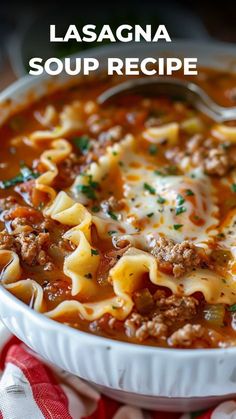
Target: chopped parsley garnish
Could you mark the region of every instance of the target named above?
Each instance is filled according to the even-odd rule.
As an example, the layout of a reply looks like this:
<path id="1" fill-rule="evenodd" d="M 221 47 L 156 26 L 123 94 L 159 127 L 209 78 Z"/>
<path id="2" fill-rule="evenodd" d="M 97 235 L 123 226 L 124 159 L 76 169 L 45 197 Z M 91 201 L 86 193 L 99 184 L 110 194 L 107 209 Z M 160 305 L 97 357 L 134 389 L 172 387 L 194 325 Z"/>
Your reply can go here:
<path id="1" fill-rule="evenodd" d="M 90 141 L 89 137 L 85 136 L 83 136 L 79 137 L 73 138 L 73 141 L 76 147 L 77 148 L 79 149 L 81 153 L 86 154 L 90 147 Z"/>
<path id="2" fill-rule="evenodd" d="M 183 228 L 183 224 L 174 224 L 173 226 L 174 230 L 179 230 L 182 226 Z"/>
<path id="3" fill-rule="evenodd" d="M 112 211 L 108 210 L 110 211 L 107 212 L 108 214 L 112 219 L 117 221 L 118 219 L 117 215 Z"/>
<path id="4" fill-rule="evenodd" d="M 180 206 L 181 207 L 177 207 L 175 213 L 177 214 L 175 215 L 180 215 L 182 213 L 186 212 L 187 208 L 186 210 L 186 207 Z"/>
<path id="5" fill-rule="evenodd" d="M 92 274 L 90 273 L 88 273 L 84 275 L 87 279 L 92 279 Z"/>
<path id="6" fill-rule="evenodd" d="M 145 190 L 149 191 L 151 195 L 152 193 L 154 195 L 156 191 L 155 192 L 155 188 L 153 188 L 150 184 L 146 183 L 144 183 L 144 186 L 143 184 Z"/>
<path id="7" fill-rule="evenodd" d="M 177 205 L 182 206 L 185 201 L 184 197 L 182 195 L 178 194 L 176 198 L 177 202 Z"/>
<path id="8" fill-rule="evenodd" d="M 92 180 L 92 176 L 90 174 L 88 177 L 89 179 L 88 184 L 95 189 L 99 186 L 99 183 Z"/>
<path id="9" fill-rule="evenodd" d="M 92 212 L 95 212 L 96 213 L 100 211 L 100 207 L 98 206 L 94 206 L 91 208 Z"/>
<path id="10" fill-rule="evenodd" d="M 231 305 L 228 309 L 228 311 L 233 312 L 235 312 L 236 310 L 236 304 Z"/>
<path id="11" fill-rule="evenodd" d="M 158 149 L 156 145 L 155 144 L 151 144 L 149 147 L 149 154 L 152 155 L 156 155 L 158 151 Z"/>
<path id="12" fill-rule="evenodd" d="M 157 203 L 162 204 L 164 204 L 166 201 L 163 197 L 159 196 L 158 195 Z"/>
<path id="13" fill-rule="evenodd" d="M 92 200 L 96 199 L 96 194 L 93 187 L 89 185 L 77 185 L 77 187 L 76 187 L 78 191 L 83 193 L 87 198 Z"/>
<path id="14" fill-rule="evenodd" d="M 148 214 L 147 213 L 147 217 L 151 218 L 154 214 L 153 212 Z"/>
<path id="15" fill-rule="evenodd" d="M 163 176 L 164 178 L 165 174 L 164 173 L 158 170 L 154 170 L 154 174 L 158 175 L 159 176 Z"/>
<path id="16" fill-rule="evenodd" d="M 110 230 L 109 232 L 108 230 L 108 235 L 111 236 L 117 233 L 117 231 L 115 230 Z"/>
<path id="17" fill-rule="evenodd" d="M 6 189 L 16 185 L 17 184 L 26 182 L 30 180 L 38 178 L 40 175 L 40 173 L 36 172 L 34 172 L 29 168 L 25 166 L 20 168 L 20 173 L 16 176 L 8 180 L 2 181 L 0 183 L 0 188 L 2 189 Z"/>
<path id="18" fill-rule="evenodd" d="M 96 195 L 95 191 L 99 185 L 98 183 L 93 181 L 92 178 L 93 177 L 89 175 L 88 178 L 88 183 L 86 186 L 85 184 L 77 185 L 76 187 L 78 191 L 83 193 L 87 198 L 92 200 L 96 199 Z"/>
<path id="19" fill-rule="evenodd" d="M 236 183 L 233 183 L 231 186 L 233 192 L 236 193 Z"/>
<path id="20" fill-rule="evenodd" d="M 186 192 L 186 196 L 194 196 L 194 192 L 190 189 L 186 189 L 185 194 Z"/>
<path id="21" fill-rule="evenodd" d="M 125 164 L 121 161 L 118 162 L 118 163 L 120 167 L 123 167 L 124 165 Z"/>
<path id="22" fill-rule="evenodd" d="M 91 253 L 92 257 L 94 255 L 99 255 L 99 253 L 97 249 L 91 249 Z"/>
<path id="23" fill-rule="evenodd" d="M 118 309 L 119 309 L 119 307 L 112 305 L 112 309 L 115 309 L 113 310 Z"/>

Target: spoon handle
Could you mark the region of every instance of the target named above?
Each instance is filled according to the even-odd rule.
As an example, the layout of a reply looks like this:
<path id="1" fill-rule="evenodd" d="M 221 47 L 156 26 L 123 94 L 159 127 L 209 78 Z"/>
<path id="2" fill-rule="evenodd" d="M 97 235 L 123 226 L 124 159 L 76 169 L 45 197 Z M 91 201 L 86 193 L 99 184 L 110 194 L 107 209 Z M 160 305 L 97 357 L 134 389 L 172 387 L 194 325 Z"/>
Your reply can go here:
<path id="1" fill-rule="evenodd" d="M 232 120 L 236 120 L 236 107 L 227 108 L 217 104 L 208 96 L 204 90 L 200 88 L 197 84 L 183 80 L 166 77 L 145 77 L 143 78 L 139 78 L 128 80 L 109 89 L 102 93 L 98 98 L 98 103 L 101 105 L 112 101 L 118 96 L 132 94 L 138 94 L 150 96 L 163 95 L 167 95 L 179 100 L 184 99 L 205 114 L 217 122 L 222 122 Z"/>
<path id="2" fill-rule="evenodd" d="M 193 94 L 192 100 L 197 109 L 211 118 L 217 122 L 224 122 L 234 120 L 236 120 L 236 107 L 228 107 L 220 106 L 209 97 L 204 90 L 197 85 L 193 83 L 188 83 L 188 88 Z"/>

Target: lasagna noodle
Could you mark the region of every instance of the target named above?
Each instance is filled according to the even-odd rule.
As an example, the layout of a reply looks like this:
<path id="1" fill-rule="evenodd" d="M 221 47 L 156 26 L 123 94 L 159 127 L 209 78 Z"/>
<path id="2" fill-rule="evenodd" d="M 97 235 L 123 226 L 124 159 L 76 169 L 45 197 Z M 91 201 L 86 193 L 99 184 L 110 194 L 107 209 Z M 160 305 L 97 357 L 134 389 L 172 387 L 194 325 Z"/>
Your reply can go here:
<path id="1" fill-rule="evenodd" d="M 117 230 L 122 229 L 125 234 L 124 238 L 135 245 L 136 239 L 143 244 L 144 248 L 148 246 L 147 242 L 161 234 L 179 242 L 187 239 L 193 240 L 196 245 L 207 248 L 218 232 L 217 229 L 219 216 L 215 191 L 210 179 L 198 170 L 189 175 L 163 176 L 155 171 L 151 164 L 147 162 L 143 156 L 135 150 L 135 141 L 132 135 L 127 135 L 120 143 L 108 148 L 106 154 L 101 157 L 97 163 L 92 163 L 86 174 L 99 183 L 102 191 L 112 183 L 112 177 L 119 177 L 122 183 L 125 205 L 125 209 L 118 212 L 121 216 L 117 223 L 101 211 L 93 218 L 100 236 L 105 239 L 109 230 Z M 86 182 L 86 176 L 78 176 L 70 191 L 71 195 L 77 200 L 85 204 L 89 201 L 77 190 L 77 186 Z M 185 196 L 185 212 L 179 215 L 175 214 L 176 200 L 180 195 Z M 140 220 L 145 223 L 139 234 L 136 227 Z M 144 184 L 154 189 L 156 194 L 151 193 L 144 188 Z M 174 229 L 174 224 L 182 224 L 182 228 L 178 231 Z M 184 195 L 189 189 L 193 196 L 189 199 Z M 165 205 L 157 200 L 158 195 L 164 199 Z M 149 219 L 146 214 L 153 214 Z M 198 215 L 197 221 L 194 219 Z"/>
<path id="2" fill-rule="evenodd" d="M 44 151 L 40 157 L 41 162 L 48 171 L 45 172 L 36 179 L 36 189 L 47 194 L 49 198 L 49 204 L 53 202 L 54 198 L 56 197 L 56 193 L 52 186 L 51 186 L 58 173 L 57 165 L 61 162 L 67 157 L 68 157 L 72 150 L 72 148 L 69 142 L 63 139 L 59 139 L 52 142 L 52 149 Z"/>
<path id="3" fill-rule="evenodd" d="M 159 271 L 155 258 L 148 253 L 131 247 L 110 271 L 110 280 L 115 294 L 111 298 L 97 302 L 82 303 L 76 300 L 62 302 L 53 310 L 45 314 L 52 318 L 68 315 L 73 312 L 79 312 L 86 320 L 93 320 L 99 318 L 102 314 L 108 313 L 121 320 L 127 317 L 133 306 L 132 295 L 134 291 L 142 287 L 143 274 L 148 274 L 152 283 L 169 288 L 172 292 L 182 295 L 190 295 L 197 291 L 202 292 L 207 302 L 212 303 L 218 303 L 222 302 L 230 304 L 235 302 L 236 290 L 233 278 L 229 278 L 222 281 L 222 277 L 206 269 L 192 272 L 178 279 L 165 275 Z M 90 243 L 90 230 L 93 222 L 93 218 L 82 204 L 77 203 L 64 192 L 60 192 L 52 204 L 45 210 L 48 216 L 72 228 L 67 231 L 64 236 L 76 245 L 76 249 L 65 258 L 63 271 L 72 280 L 72 296 L 94 298 L 98 287 L 95 276 L 98 267 L 100 256 L 96 254 L 92 255 L 92 247 Z M 31 292 L 33 297 L 33 307 L 39 311 L 44 311 L 43 292 L 39 284 L 28 280 L 19 281 L 21 271 L 18 256 L 13 252 L 1 251 L 0 256 L 1 266 L 6 266 L 2 275 L 4 285 L 18 296 Z M 87 279 L 85 273 L 92 272 L 92 279 Z"/>
<path id="4" fill-rule="evenodd" d="M 75 246 L 75 250 L 65 257 L 63 269 L 65 275 L 71 279 L 72 289 L 71 294 L 74 299 L 61 302 L 55 309 L 47 312 L 44 300 L 42 287 L 33 280 L 21 280 L 21 270 L 18 256 L 13 252 L 0 250 L 0 263 L 3 268 L 2 273 L 2 281 L 5 287 L 20 298 L 25 294 L 32 297 L 32 307 L 52 318 L 58 318 L 67 316 L 71 313 L 80 313 L 83 318 L 90 321 L 98 318 L 107 312 L 119 320 L 125 319 L 132 310 L 134 303 L 132 298 L 133 292 L 141 288 L 144 275 L 148 275 L 151 282 L 156 285 L 166 287 L 176 294 L 181 295 L 191 295 L 197 292 L 201 292 L 208 303 L 224 303 L 231 304 L 236 302 L 236 286 L 234 277 L 229 275 L 223 281 L 221 276 L 207 269 L 198 269 L 179 278 L 166 275 L 159 271 L 155 257 L 146 251 L 131 247 L 110 271 L 109 280 L 113 288 L 113 295 L 109 298 L 96 302 L 96 296 L 99 286 L 96 280 L 96 274 L 100 261 L 100 255 L 93 247 L 91 243 L 91 228 L 93 224 L 97 227 L 99 237 L 106 238 L 111 225 L 120 225 L 130 239 L 136 234 L 129 220 L 130 212 L 134 212 L 131 193 L 135 192 L 141 200 L 136 216 L 141 218 L 154 208 L 153 196 L 143 189 L 143 179 L 147 178 L 149 183 L 155 186 L 156 190 L 165 195 L 167 205 L 173 205 L 174 201 L 183 188 L 194 190 L 195 204 L 204 217 L 204 225 L 197 228 L 193 231 L 191 238 L 200 246 L 208 246 L 210 240 L 217 232 L 218 216 L 213 187 L 210 181 L 201 173 L 193 177 L 185 176 L 167 176 L 166 178 L 153 174 L 153 170 L 147 169 L 141 157 L 135 150 L 133 137 L 128 135 L 120 143 L 108 148 L 106 154 L 99 159 L 98 163 L 92 163 L 84 176 L 78 176 L 74 184 L 67 193 L 62 191 L 57 194 L 51 185 L 58 173 L 57 165 L 71 153 L 71 147 L 68 141 L 61 139 L 53 140 L 51 149 L 44 152 L 41 156 L 41 160 L 47 171 L 36 180 L 36 188 L 48 194 L 51 199 L 43 214 L 48 216 L 62 224 L 71 227 L 63 236 Z M 120 222 L 111 221 L 105 213 L 99 213 L 93 216 L 83 204 L 87 204 L 87 199 L 78 191 L 77 184 L 84 184 L 92 177 L 93 181 L 98 182 L 103 186 L 103 179 L 115 170 L 121 177 L 125 192 L 124 196 L 128 209 L 121 211 L 122 218 Z M 181 242 L 191 231 L 189 217 L 192 212 L 193 203 L 186 203 L 187 209 L 179 220 L 185 226 L 182 233 L 169 228 L 175 223 L 175 219 L 168 213 L 167 219 L 162 215 L 163 221 L 156 230 L 169 238 L 172 234 L 174 239 Z M 79 128 L 75 123 L 74 128 L 68 127 L 74 118 L 68 116 L 61 118 L 64 134 Z M 32 141 L 58 138 L 54 132 L 51 138 L 46 130 L 43 135 L 35 132 L 31 137 Z M 152 217 L 150 223 L 141 232 L 141 237 L 147 237 L 149 232 L 154 230 Z M 137 176 L 137 183 L 129 182 L 130 174 Z M 138 163 L 138 168 L 131 173 L 132 162 Z M 118 165 L 121 158 L 125 167 Z M 89 302 L 81 302 L 85 297 Z M 87 277 L 88 272 L 92 277 Z M 155 209 L 157 205 L 155 197 Z"/>
<path id="5" fill-rule="evenodd" d="M 83 106 L 80 101 L 75 101 L 71 104 L 65 106 L 59 116 L 59 125 L 54 127 L 50 130 L 38 130 L 34 132 L 30 135 L 30 139 L 34 142 L 44 141 L 56 139 L 69 135 L 81 129 L 82 125 Z"/>

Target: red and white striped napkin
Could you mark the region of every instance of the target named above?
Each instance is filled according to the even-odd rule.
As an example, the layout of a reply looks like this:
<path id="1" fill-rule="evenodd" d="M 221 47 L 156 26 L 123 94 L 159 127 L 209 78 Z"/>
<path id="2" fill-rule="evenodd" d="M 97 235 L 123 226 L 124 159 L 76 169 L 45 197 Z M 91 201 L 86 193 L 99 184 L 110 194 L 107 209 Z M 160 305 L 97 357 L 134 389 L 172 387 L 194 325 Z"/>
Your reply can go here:
<path id="1" fill-rule="evenodd" d="M 44 362 L 33 352 L 15 337 L 0 323 L 0 351 L 1 355 L 0 362 L 1 373 L 0 384 L 0 419 L 195 419 L 236 419 L 236 402 L 232 400 L 221 404 L 215 408 L 205 412 L 196 412 L 188 414 L 144 411 L 133 406 L 123 405 L 100 394 L 94 388 L 75 376 Z"/>

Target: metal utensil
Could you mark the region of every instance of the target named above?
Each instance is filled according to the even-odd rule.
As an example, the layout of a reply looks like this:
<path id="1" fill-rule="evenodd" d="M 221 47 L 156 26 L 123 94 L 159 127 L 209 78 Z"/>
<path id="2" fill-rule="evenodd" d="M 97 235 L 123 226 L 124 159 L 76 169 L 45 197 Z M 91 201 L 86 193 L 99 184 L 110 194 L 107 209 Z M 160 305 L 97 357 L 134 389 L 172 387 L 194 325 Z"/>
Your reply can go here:
<path id="1" fill-rule="evenodd" d="M 217 104 L 207 95 L 205 91 L 196 84 L 192 82 L 174 78 L 162 77 L 160 78 L 146 77 L 144 78 L 138 78 L 127 81 L 124 82 L 104 91 L 98 98 L 98 103 L 102 105 L 114 101 L 118 96 L 129 94 L 139 94 L 147 96 L 166 95 L 176 98 L 176 97 L 181 98 L 192 104 L 197 109 L 217 122 L 223 122 L 231 120 L 236 120 L 236 107 L 224 107 Z"/>

